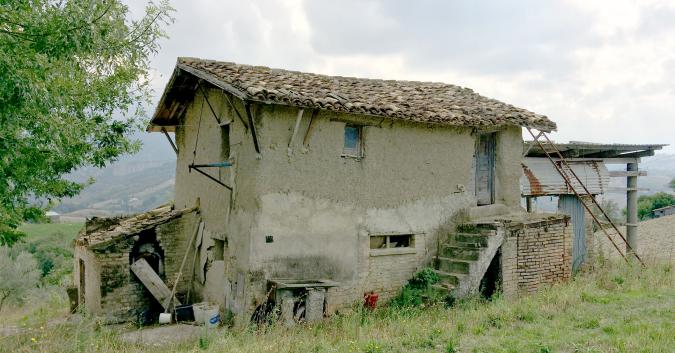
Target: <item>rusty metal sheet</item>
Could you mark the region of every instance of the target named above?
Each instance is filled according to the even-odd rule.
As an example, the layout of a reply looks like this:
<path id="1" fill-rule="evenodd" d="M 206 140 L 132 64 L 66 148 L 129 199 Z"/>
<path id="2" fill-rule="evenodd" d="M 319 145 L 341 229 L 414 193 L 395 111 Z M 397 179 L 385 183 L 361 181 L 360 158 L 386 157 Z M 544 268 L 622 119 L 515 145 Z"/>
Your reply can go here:
<path id="1" fill-rule="evenodd" d="M 523 173 L 520 178 L 521 192 L 521 196 L 535 196 L 566 195 L 575 194 L 567 185 L 556 169 L 547 158 L 524 158 L 522 162 Z M 573 161 L 568 163 L 573 170 L 592 194 L 602 194 L 608 189 L 610 177 L 610 174 L 603 162 L 599 160 L 589 160 L 587 161 Z M 576 180 L 572 176 L 572 183 L 577 192 L 584 193 L 583 189 Z"/>

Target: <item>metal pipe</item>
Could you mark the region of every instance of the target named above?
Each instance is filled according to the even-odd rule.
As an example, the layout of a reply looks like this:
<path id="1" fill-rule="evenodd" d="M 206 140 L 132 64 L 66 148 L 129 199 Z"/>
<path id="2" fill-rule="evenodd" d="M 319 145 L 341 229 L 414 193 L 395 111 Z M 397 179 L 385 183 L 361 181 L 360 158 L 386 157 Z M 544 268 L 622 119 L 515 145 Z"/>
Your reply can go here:
<path id="1" fill-rule="evenodd" d="M 626 227 L 627 249 L 627 253 L 636 254 L 638 247 L 638 193 L 637 188 L 638 178 L 637 174 L 638 168 L 638 163 L 627 163 L 627 169 L 628 173 L 627 180 L 627 220 Z M 630 176 L 633 171 L 635 176 Z"/>
<path id="2" fill-rule="evenodd" d="M 204 164 L 193 164 L 189 165 L 189 168 L 195 168 L 214 167 L 230 167 L 233 165 L 229 162 L 225 161 L 223 162 L 219 162 Z"/>
<path id="3" fill-rule="evenodd" d="M 219 180 L 215 178 L 201 170 L 197 167 L 191 167 L 190 170 L 194 169 L 196 171 L 210 179 L 215 182 L 231 191 L 232 191 L 232 187 L 229 186 L 223 183 Z"/>

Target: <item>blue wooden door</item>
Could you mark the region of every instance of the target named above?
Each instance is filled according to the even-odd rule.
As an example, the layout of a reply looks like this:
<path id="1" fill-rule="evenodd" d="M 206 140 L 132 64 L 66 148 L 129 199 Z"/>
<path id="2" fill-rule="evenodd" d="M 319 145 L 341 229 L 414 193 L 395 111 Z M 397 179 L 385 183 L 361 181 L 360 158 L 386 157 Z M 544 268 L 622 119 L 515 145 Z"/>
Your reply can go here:
<path id="1" fill-rule="evenodd" d="M 585 217 L 584 208 L 579 199 L 574 195 L 561 195 L 559 198 L 559 203 L 558 207 L 561 212 L 570 216 L 573 226 L 573 231 L 574 235 L 573 242 L 573 270 L 577 270 L 584 261 L 586 257 L 585 225 Z"/>
<path id="2" fill-rule="evenodd" d="M 476 159 L 476 190 L 477 206 L 494 204 L 494 176 L 495 154 L 495 133 L 487 133 L 478 135 L 476 147 L 477 149 L 475 157 Z"/>

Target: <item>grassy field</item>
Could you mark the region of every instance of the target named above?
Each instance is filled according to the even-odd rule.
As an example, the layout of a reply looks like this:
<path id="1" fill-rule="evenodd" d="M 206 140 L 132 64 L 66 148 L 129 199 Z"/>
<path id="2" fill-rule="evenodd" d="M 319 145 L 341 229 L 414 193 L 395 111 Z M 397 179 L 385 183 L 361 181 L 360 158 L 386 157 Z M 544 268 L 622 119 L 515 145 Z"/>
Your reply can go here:
<path id="1" fill-rule="evenodd" d="M 48 246 L 55 247 L 59 247 L 63 249 L 72 249 L 72 242 L 83 225 L 83 223 L 56 223 L 54 224 L 49 223 L 45 224 L 24 224 L 18 229 L 28 235 L 24 239 L 25 243 L 39 243 Z"/>
<path id="2" fill-rule="evenodd" d="M 513 301 L 498 298 L 488 301 L 477 299 L 463 301 L 451 308 L 440 307 L 414 308 L 399 310 L 385 307 L 363 314 L 357 312 L 335 316 L 315 325 L 302 325 L 289 329 L 273 326 L 262 329 L 218 329 L 200 338 L 174 346 L 150 347 L 123 343 L 120 339 L 121 326 L 101 326 L 91 317 L 72 322 L 54 322 L 55 312 L 45 309 L 17 321 L 24 333 L 0 339 L 0 351 L 13 352 L 308 352 L 608 352 L 675 352 L 675 285 L 672 263 L 655 264 L 646 269 L 617 262 L 609 262 L 590 271 L 578 274 L 571 282 L 555 286 L 538 294 Z"/>

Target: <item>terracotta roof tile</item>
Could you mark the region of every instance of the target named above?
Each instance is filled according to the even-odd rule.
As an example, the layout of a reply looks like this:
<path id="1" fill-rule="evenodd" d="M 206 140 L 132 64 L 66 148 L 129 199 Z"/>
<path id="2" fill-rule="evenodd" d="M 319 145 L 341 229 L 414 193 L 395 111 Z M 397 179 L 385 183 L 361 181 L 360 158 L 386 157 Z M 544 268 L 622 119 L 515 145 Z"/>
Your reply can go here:
<path id="1" fill-rule="evenodd" d="M 544 116 L 477 94 L 471 89 L 449 84 L 434 82 L 402 81 L 331 76 L 240 64 L 191 58 L 178 58 L 178 67 L 226 89 L 242 98 L 268 103 L 321 109 L 347 113 L 366 114 L 402 120 L 448 125 L 481 126 L 516 125 L 541 129 L 547 131 L 556 129 L 556 124 Z"/>

